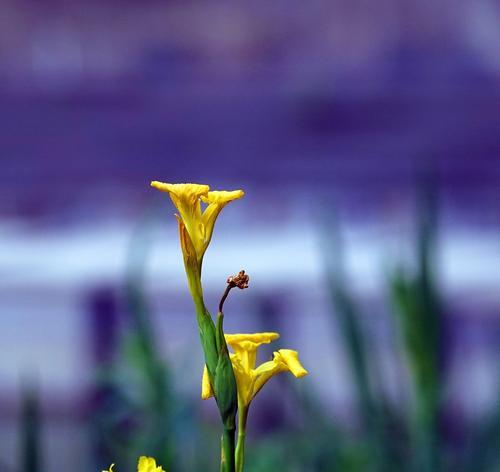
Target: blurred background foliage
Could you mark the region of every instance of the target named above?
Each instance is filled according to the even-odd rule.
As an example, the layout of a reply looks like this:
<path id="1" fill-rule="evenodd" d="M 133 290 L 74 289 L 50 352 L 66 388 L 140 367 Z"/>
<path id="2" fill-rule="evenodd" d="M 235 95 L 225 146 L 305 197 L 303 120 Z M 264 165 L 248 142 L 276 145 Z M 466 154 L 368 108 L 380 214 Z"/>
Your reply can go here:
<path id="1" fill-rule="evenodd" d="M 278 470 L 373 471 L 496 471 L 500 465 L 500 457 L 495 450 L 500 440 L 500 415 L 495 413 L 472 427 L 463 444 L 459 445 L 447 434 L 446 423 L 449 412 L 442 393 L 446 390 L 447 368 L 442 352 L 447 342 L 443 337 L 444 312 L 433 265 L 438 235 L 435 189 L 422 183 L 419 188 L 414 254 L 416 263 L 412 270 L 397 263 L 387 274 L 385 294 L 390 301 L 390 318 L 397 348 L 394 355 L 407 371 L 408 404 L 393 406 L 383 393 L 369 336 L 362 322 L 364 315 L 351 291 L 345 276 L 341 233 L 332 212 L 322 219 L 330 223 L 322 228 L 325 277 L 331 301 L 331 328 L 339 331 L 353 386 L 354 416 L 350 427 L 340 424 L 334 414 L 326 414 L 314 389 L 296 382 L 283 382 L 277 395 L 289 398 L 290 409 L 286 427 L 253 436 L 248 453 L 248 470 L 265 472 Z M 144 273 L 151 243 L 150 219 L 159 216 L 155 208 L 139 225 L 131 244 L 127 274 L 123 291 L 127 316 L 127 327 L 118 343 L 119 348 L 110 362 L 102 362 L 95 373 L 89 421 L 95 468 L 113 458 L 121 471 L 133 471 L 136 456 L 143 454 L 155 456 L 169 470 L 217 470 L 218 431 L 217 420 L 207 421 L 197 414 L 191 399 L 178 394 L 168 365 L 176 359 L 166 359 L 156 347 L 161 340 L 155 336 L 150 306 L 144 291 Z M 22 445 L 22 470 L 33 472 L 44 470 L 40 453 L 41 427 L 36 389 L 27 386 L 23 394 L 21 423 Z M 319 368 L 317 372 L 323 383 L 332 381 Z M 323 363 L 326 359 L 306 359 L 310 363 Z M 101 299 L 100 308 L 111 309 Z M 500 411 L 500 400 L 494 411 Z"/>

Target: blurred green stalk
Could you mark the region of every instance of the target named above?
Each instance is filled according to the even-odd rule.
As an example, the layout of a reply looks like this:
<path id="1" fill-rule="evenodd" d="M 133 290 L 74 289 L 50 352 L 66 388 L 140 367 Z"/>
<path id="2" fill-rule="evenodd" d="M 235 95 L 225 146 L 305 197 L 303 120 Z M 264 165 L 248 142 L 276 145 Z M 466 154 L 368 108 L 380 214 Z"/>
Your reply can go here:
<path id="1" fill-rule="evenodd" d="M 391 283 L 391 293 L 401 329 L 402 340 L 408 362 L 412 383 L 413 402 L 414 406 L 410 420 L 414 454 L 414 470 L 420 472 L 432 472 L 440 469 L 439 448 L 438 419 L 440 395 L 439 366 L 439 342 L 441 319 L 441 313 L 434 281 L 432 268 L 436 231 L 435 198 L 429 187 L 424 187 L 420 193 L 419 208 L 417 251 L 418 260 L 416 274 L 412 277 L 399 270 L 393 277 Z"/>
<path id="2" fill-rule="evenodd" d="M 388 448 L 385 442 L 385 437 L 380 416 L 369 379 L 366 342 L 359 322 L 360 314 L 346 287 L 344 263 L 342 254 L 343 250 L 338 226 L 335 221 L 324 231 L 330 238 L 324 237 L 324 250 L 326 269 L 326 278 L 332 303 L 340 331 L 347 353 L 354 379 L 363 426 L 368 435 L 369 447 L 372 458 L 371 467 L 375 470 L 387 470 L 386 457 Z"/>
<path id="3" fill-rule="evenodd" d="M 21 426 L 21 463 L 23 472 L 41 472 L 40 455 L 40 419 L 39 402 L 37 390 L 31 385 L 22 387 Z"/>
<path id="4" fill-rule="evenodd" d="M 168 373 L 165 363 L 159 355 L 151 321 L 151 311 L 143 292 L 144 278 L 149 251 L 151 247 L 151 228 L 155 221 L 156 205 L 144 214 L 143 221 L 139 222 L 130 244 L 127 265 L 125 291 L 128 308 L 127 312 L 131 321 L 134 345 L 134 361 L 141 372 L 145 381 L 148 413 L 152 422 L 152 427 L 149 434 L 143 438 L 143 444 L 138 446 L 142 449 L 141 454 L 147 454 L 156 457 L 158 461 L 166 467 L 173 463 L 173 457 L 176 450 L 173 442 L 171 410 L 172 396 L 170 392 Z"/>

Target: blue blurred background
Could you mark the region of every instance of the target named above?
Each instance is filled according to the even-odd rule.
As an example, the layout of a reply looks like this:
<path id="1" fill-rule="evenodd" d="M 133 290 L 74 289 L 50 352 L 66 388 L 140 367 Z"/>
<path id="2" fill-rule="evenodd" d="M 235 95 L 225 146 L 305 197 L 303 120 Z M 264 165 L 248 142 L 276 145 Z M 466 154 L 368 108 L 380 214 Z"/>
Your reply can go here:
<path id="1" fill-rule="evenodd" d="M 267 1 L 51 1 L 3 0 L 0 4 L 0 347 L 0 470 L 7 471 L 99 470 L 116 461 L 120 471 L 132 470 L 137 454 L 156 454 L 169 470 L 217 470 L 218 418 L 213 403 L 199 400 L 202 356 L 180 256 L 174 210 L 167 196 L 149 188 L 150 180 L 209 183 L 213 189 L 245 189 L 246 197 L 224 209 L 205 260 L 204 281 L 208 305 L 214 311 L 228 275 L 244 268 L 251 276 L 250 290 L 232 294 L 226 306 L 226 331 L 278 330 L 283 337 L 263 352 L 263 360 L 279 347 L 297 348 L 310 375 L 300 381 L 287 376 L 272 380 L 251 406 L 248 471 L 500 470 L 500 374 L 500 5 L 493 0 Z"/>

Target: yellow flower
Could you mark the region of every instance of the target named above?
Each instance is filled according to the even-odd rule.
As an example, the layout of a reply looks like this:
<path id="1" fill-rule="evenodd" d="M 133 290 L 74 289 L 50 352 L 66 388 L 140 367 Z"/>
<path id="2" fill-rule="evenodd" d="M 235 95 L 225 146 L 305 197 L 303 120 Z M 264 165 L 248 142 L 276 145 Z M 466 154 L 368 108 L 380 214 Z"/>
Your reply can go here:
<path id="1" fill-rule="evenodd" d="M 230 191 L 210 191 L 209 185 L 187 183 L 183 184 L 172 184 L 153 181 L 151 186 L 165 192 L 169 193 L 171 200 L 179 212 L 178 216 L 181 239 L 181 244 L 185 258 L 195 256 L 197 263 L 201 267 L 201 261 L 211 239 L 216 219 L 222 209 L 227 203 L 240 198 L 245 194 L 242 190 Z M 203 212 L 201 206 L 201 200 L 207 205 Z M 187 235 L 191 241 L 185 241 Z"/>
<path id="2" fill-rule="evenodd" d="M 257 351 L 260 345 L 269 343 L 280 337 L 278 333 L 268 332 L 270 333 L 238 334 L 225 334 L 227 344 L 235 351 L 230 355 L 237 384 L 238 394 L 238 402 L 241 407 L 247 407 L 256 395 L 269 379 L 278 373 L 288 371 L 298 378 L 304 376 L 308 373 L 300 363 L 297 351 L 286 349 L 281 349 L 275 352 L 272 360 L 255 367 Z M 202 398 L 207 399 L 213 395 L 207 370 L 205 365 L 202 382 Z"/>
<path id="3" fill-rule="evenodd" d="M 138 472 L 165 472 L 161 466 L 157 466 L 154 458 L 142 456 L 139 459 L 137 468 Z M 112 464 L 108 471 L 102 471 L 105 472 L 114 472 L 113 469 L 115 464 Z"/>
<path id="4" fill-rule="evenodd" d="M 156 463 L 155 459 L 154 459 L 150 457 L 141 456 L 139 459 L 138 466 L 138 472 L 164 472 L 163 468 L 161 466 L 157 466 Z"/>

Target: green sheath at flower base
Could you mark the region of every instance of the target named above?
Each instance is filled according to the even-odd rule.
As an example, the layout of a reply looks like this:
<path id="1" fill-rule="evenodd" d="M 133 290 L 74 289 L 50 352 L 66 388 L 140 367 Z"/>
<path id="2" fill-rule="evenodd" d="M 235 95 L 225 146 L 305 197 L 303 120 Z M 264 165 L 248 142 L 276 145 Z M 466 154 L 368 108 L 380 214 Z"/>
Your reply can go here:
<path id="1" fill-rule="evenodd" d="M 223 313 L 219 312 L 217 316 L 216 337 L 216 343 L 218 351 L 218 361 L 214 381 L 214 388 L 216 400 L 224 427 L 224 432 L 222 437 L 221 452 L 221 472 L 233 472 L 235 469 L 235 444 L 236 418 L 238 401 L 236 381 L 233 370 L 223 331 Z"/>
<path id="2" fill-rule="evenodd" d="M 217 318 L 216 337 L 216 341 L 218 348 L 218 360 L 214 384 L 214 389 L 217 402 L 225 428 L 234 430 L 238 398 L 236 381 L 231 361 L 227 347 L 223 331 L 223 314 L 219 312 Z"/>

